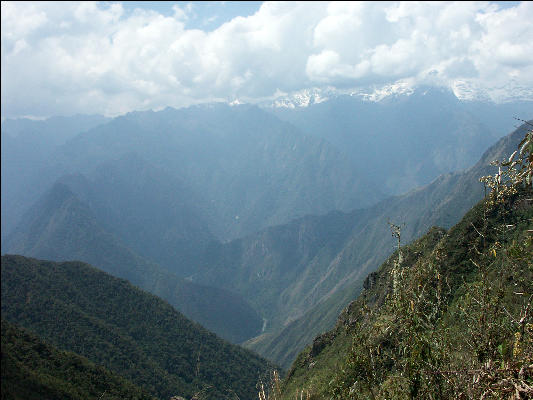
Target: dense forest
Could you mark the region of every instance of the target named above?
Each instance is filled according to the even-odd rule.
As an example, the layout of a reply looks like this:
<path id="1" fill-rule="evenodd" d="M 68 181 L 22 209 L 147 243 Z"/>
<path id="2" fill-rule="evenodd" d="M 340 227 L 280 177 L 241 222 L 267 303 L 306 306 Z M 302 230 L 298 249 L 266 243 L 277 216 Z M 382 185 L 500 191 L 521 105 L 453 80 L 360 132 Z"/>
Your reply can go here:
<path id="1" fill-rule="evenodd" d="M 1 326 L 2 341 L 1 376 L 1 399 L 32 400 L 81 400 L 97 398 L 116 399 L 148 400 L 154 398 L 146 392 L 118 375 L 107 370 L 74 353 L 63 351 L 45 343 L 36 336 L 2 319 Z"/>
<path id="2" fill-rule="evenodd" d="M 191 397 L 201 391 L 205 398 L 216 399 L 237 396 L 242 399 L 254 399 L 258 378 L 274 366 L 247 350 L 224 341 L 186 318 L 164 301 L 133 286 L 126 281 L 115 278 L 86 264 L 78 262 L 55 263 L 18 256 L 2 255 L 1 274 L 2 296 L 2 318 L 27 329 L 49 343 L 60 349 L 74 352 L 130 380 L 155 397 L 166 399 L 176 395 Z"/>

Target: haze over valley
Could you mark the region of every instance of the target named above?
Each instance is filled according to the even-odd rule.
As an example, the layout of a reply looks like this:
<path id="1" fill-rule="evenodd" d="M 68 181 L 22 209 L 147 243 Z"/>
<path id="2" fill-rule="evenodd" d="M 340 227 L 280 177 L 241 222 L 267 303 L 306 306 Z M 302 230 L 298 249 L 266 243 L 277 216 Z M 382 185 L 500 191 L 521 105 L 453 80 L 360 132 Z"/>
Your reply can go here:
<path id="1" fill-rule="evenodd" d="M 406 364 L 383 361 L 380 378 L 359 386 L 349 341 L 393 319 L 390 275 L 402 264 L 413 281 L 428 278 L 418 265 L 436 265 L 450 288 L 438 305 L 442 319 L 428 321 L 417 335 L 433 323 L 446 325 L 457 302 L 467 302 L 475 282 L 485 282 L 480 270 L 470 270 L 469 258 L 479 264 L 491 253 L 514 276 L 531 274 L 531 160 L 533 105 L 533 8 L 530 2 L 440 3 L 133 2 L 2 3 L 2 9 L 1 230 L 2 270 L 2 382 L 2 389 L 13 398 L 33 398 L 40 391 L 47 398 L 99 398 L 105 391 L 116 398 L 257 398 L 258 391 L 271 400 L 291 397 L 306 390 L 317 398 L 365 398 L 422 389 L 405 376 Z M 524 353 L 513 352 L 516 323 L 511 321 L 490 359 L 511 372 L 533 348 L 527 326 L 521 330 Z M 482 221 L 479 204 L 492 190 L 482 176 L 503 176 L 517 186 L 498 203 L 508 211 L 486 211 Z M 527 315 L 533 287 L 521 279 L 519 300 L 509 294 L 502 303 L 516 315 Z M 491 236 L 507 218 L 519 230 L 497 240 Z M 487 235 L 483 245 L 466 243 L 473 235 L 466 220 Z M 517 389 L 527 392 L 533 371 L 515 379 Z M 461 382 L 449 382 L 445 390 L 436 398 L 453 398 Z M 403 340 L 403 319 L 391 331 L 391 342 Z M 406 261 L 396 261 L 398 246 L 405 246 Z M 454 344 L 435 339 L 440 351 Z M 71 364 L 80 366 L 69 382 Z M 479 246 L 479 255 L 463 253 Z M 498 169 L 494 160 L 510 161 Z M 353 391 L 340 380 L 352 380 Z M 438 360 L 456 366 L 456 359 Z"/>

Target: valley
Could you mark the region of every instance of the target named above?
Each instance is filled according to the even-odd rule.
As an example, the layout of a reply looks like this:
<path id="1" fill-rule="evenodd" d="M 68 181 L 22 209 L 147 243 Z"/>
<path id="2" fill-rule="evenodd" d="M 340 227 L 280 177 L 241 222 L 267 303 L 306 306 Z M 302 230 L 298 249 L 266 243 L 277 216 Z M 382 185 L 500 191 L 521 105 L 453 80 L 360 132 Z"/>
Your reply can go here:
<path id="1" fill-rule="evenodd" d="M 88 1 L 47 2 L 1 1 L 0 203 L 1 303 L 1 400 L 525 400 L 533 397 L 533 2 L 476 1 L 472 2 Z"/>
<path id="2" fill-rule="evenodd" d="M 362 292 L 365 280 L 392 253 L 395 243 L 388 230 L 390 221 L 402 224 L 402 240 L 407 243 L 425 234 L 432 226 L 451 227 L 485 195 L 478 177 L 494 173 L 491 161 L 511 153 L 528 129 L 526 124 L 495 142 L 474 165 L 473 161 L 492 136 L 482 135 L 483 123 L 471 128 L 475 117 L 470 102 L 461 110 L 471 125 L 460 129 L 478 129 L 480 135 L 470 135 L 472 151 L 462 153 L 474 166 L 461 170 L 466 161 L 455 160 L 444 169 L 449 171 L 437 177 L 439 170 L 423 167 L 426 175 L 410 183 L 406 193 L 394 196 L 386 195 L 394 190 L 382 176 L 390 171 L 406 175 L 392 163 L 386 168 L 364 168 L 363 164 L 380 165 L 345 151 L 350 147 L 331 144 L 308 126 L 295 127 L 304 110 L 296 110 L 290 123 L 281 121 L 267 110 L 249 106 L 206 105 L 189 109 L 134 113 L 108 121 L 103 119 L 85 132 L 62 139 L 42 150 L 50 157 L 36 156 L 33 165 L 42 164 L 38 174 L 26 171 L 12 159 L 32 159 L 16 141 L 27 140 L 24 125 L 12 137 L 9 132 L 11 121 L 6 126 L 3 172 L 16 182 L 17 206 L 33 203 L 22 213 L 3 200 L 6 213 L 21 215 L 15 227 L 2 240 L 2 253 L 60 262 L 75 260 L 86 262 L 164 299 L 183 314 L 229 341 L 246 347 L 288 370 L 299 353 L 318 335 L 334 327 L 340 312 Z M 396 145 L 383 136 L 383 159 L 393 159 L 386 149 Z M 379 154 L 371 143 L 358 154 Z M 442 150 L 442 142 L 425 139 L 436 149 Z M 430 177 L 434 180 L 424 186 L 415 187 Z M 426 162 L 438 159 L 426 153 Z M 286 120 L 290 112 L 278 110 Z M 438 124 L 437 120 L 426 122 L 427 126 Z M 354 104 L 349 98 L 344 107 Z M 359 142 L 352 151 L 364 145 Z M 463 143 L 454 143 L 464 150 Z"/>

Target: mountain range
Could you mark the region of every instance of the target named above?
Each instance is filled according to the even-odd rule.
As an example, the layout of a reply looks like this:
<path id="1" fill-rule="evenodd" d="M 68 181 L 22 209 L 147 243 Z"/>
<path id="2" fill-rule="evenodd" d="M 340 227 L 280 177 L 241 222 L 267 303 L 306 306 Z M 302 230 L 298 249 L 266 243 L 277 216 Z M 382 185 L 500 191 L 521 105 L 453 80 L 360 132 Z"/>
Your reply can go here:
<path id="1" fill-rule="evenodd" d="M 185 185 L 181 197 L 195 204 L 199 216 L 203 217 L 212 233 L 220 240 L 226 240 L 254 232 L 267 226 L 286 222 L 295 216 L 322 213 L 338 208 L 348 210 L 360 205 L 370 204 L 382 197 L 376 186 L 355 171 L 349 159 L 323 140 L 305 135 L 293 126 L 254 106 L 230 106 L 218 104 L 176 110 L 169 108 L 159 112 L 135 112 L 122 116 L 75 137 L 55 149 L 46 166 L 30 177 L 22 176 L 15 184 L 29 189 L 20 195 L 19 202 L 32 204 L 55 180 L 66 174 L 78 173 L 89 174 L 100 165 L 134 153 L 151 165 Z M 16 174 L 17 166 L 6 165 L 6 170 Z"/>
<path id="2" fill-rule="evenodd" d="M 326 101 L 314 102 L 305 107 L 271 107 L 271 111 L 281 119 L 289 122 L 309 134 L 325 139 L 339 150 L 352 155 L 357 169 L 362 171 L 375 182 L 380 182 L 380 189 L 389 194 L 401 194 L 430 182 L 441 174 L 468 168 L 479 159 L 488 146 L 512 129 L 516 122 L 515 118 L 527 119 L 531 117 L 532 101 L 524 101 L 499 104 L 483 101 L 460 101 L 451 90 L 424 87 L 401 94 L 388 95 L 379 101 L 372 101 L 359 95 L 334 95 Z"/>
<path id="3" fill-rule="evenodd" d="M 6 246 L 12 254 L 22 254 L 43 259 L 59 261 L 80 260 L 90 263 L 115 276 L 128 280 L 134 284 L 161 297 L 189 317 L 216 332 L 221 336 L 236 343 L 242 341 L 260 332 L 262 321 L 258 314 L 242 297 L 222 289 L 196 284 L 186 280 L 135 254 L 115 236 L 100 225 L 89 206 L 78 198 L 67 185 L 58 182 L 35 204 L 24 217 L 20 226 L 6 241 Z"/>
<path id="4" fill-rule="evenodd" d="M 198 276 L 198 281 L 208 284 L 216 281 L 233 291 L 242 293 L 256 308 L 268 310 L 265 318 L 271 317 L 269 328 L 265 334 L 248 342 L 247 346 L 288 368 L 298 352 L 318 334 L 333 326 L 341 309 L 357 296 L 367 275 L 378 267 L 394 249 L 394 241 L 389 230 L 389 221 L 403 226 L 402 239 L 407 243 L 425 233 L 432 226 L 452 227 L 474 205 L 484 196 L 484 187 L 478 178 L 495 172 L 490 162 L 506 157 L 514 151 L 528 128 L 525 124 L 489 148 L 478 162 L 466 171 L 443 175 L 428 185 L 401 196 L 389 198 L 372 207 L 345 214 L 335 213 L 325 216 L 304 218 L 228 244 L 213 257 L 212 268 Z M 265 298 L 275 300 L 274 304 L 265 302 Z M 263 296 L 270 289 L 274 295 Z"/>
<path id="5" fill-rule="evenodd" d="M 287 368 L 301 350 L 318 334 L 333 326 L 339 312 L 360 293 L 365 278 L 394 250 L 388 222 L 403 224 L 403 239 L 408 243 L 436 224 L 449 229 L 484 195 L 479 176 L 491 173 L 489 162 L 509 152 L 524 133 L 524 126 L 482 153 L 508 130 L 515 114 L 522 116 L 531 109 L 531 103 L 494 104 L 459 101 L 447 92 L 421 89 L 406 96 L 393 96 L 376 103 L 352 96 L 340 96 L 302 108 L 287 109 L 239 105 L 210 104 L 179 109 L 130 113 L 113 119 L 71 116 L 65 132 L 42 130 L 42 154 L 25 145 L 35 127 L 51 121 L 4 121 L 2 125 L 2 179 L 3 190 L 2 203 L 2 251 L 56 261 L 77 260 L 87 262 L 165 299 L 184 314 L 232 342 L 241 343 Z M 482 155 L 477 165 L 461 173 L 460 169 L 473 164 Z M 386 196 L 408 190 L 404 195 Z"/>

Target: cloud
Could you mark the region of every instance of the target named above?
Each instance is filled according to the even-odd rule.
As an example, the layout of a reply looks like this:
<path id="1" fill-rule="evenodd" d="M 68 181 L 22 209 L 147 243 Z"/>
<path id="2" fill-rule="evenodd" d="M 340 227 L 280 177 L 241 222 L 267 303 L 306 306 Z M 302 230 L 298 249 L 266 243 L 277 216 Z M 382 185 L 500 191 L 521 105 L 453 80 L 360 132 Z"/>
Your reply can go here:
<path id="1" fill-rule="evenodd" d="M 454 87 L 469 86 L 496 94 L 501 98 L 512 95 L 513 88 L 533 90 L 533 3 L 527 2 L 503 9 L 492 3 L 339 2 L 327 3 L 265 2 L 254 15 L 234 18 L 210 32 L 186 28 L 185 22 L 194 10 L 192 6 L 174 7 L 172 15 L 162 15 L 154 11 L 140 10 L 126 14 L 119 3 L 2 2 L 1 76 L 2 116 L 68 114 L 80 112 L 113 115 L 136 109 L 160 108 L 169 105 L 177 107 L 205 101 L 237 99 L 251 101 L 281 93 L 322 85 L 342 87 L 387 84 L 400 80 Z"/>

